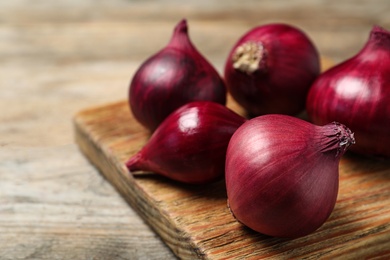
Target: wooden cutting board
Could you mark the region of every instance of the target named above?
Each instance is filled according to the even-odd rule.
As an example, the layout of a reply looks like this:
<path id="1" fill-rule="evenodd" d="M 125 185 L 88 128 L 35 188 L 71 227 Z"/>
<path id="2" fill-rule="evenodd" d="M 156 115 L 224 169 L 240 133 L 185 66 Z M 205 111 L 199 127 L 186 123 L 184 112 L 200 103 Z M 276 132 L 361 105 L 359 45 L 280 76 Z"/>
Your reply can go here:
<path id="1" fill-rule="evenodd" d="M 347 153 L 342 159 L 340 165 L 340 186 L 338 199 L 335 209 L 324 225 L 315 232 L 307 236 L 292 240 L 269 237 L 252 231 L 235 221 L 229 212 L 226 204 L 227 198 L 223 181 L 203 186 L 184 185 L 153 174 L 133 177 L 126 168 L 124 162 L 144 145 L 149 136 L 148 132 L 136 122 L 129 110 L 127 102 L 123 101 L 81 111 L 74 117 L 75 137 L 81 150 L 147 223 L 154 229 L 177 256 L 183 259 L 230 259 L 234 258 L 245 259 L 254 259 L 274 257 L 283 258 L 341 258 L 345 259 L 390 258 L 390 160 L 383 161 L 363 157 Z M 243 113 L 236 104 L 229 99 L 228 106 L 239 113 Z"/>

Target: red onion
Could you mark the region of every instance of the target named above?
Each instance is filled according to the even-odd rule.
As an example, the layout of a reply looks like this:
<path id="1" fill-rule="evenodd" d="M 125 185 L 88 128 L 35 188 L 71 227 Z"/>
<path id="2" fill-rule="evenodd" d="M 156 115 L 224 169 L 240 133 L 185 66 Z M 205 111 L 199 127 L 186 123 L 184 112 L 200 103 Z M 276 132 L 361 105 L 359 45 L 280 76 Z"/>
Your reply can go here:
<path id="1" fill-rule="evenodd" d="M 320 62 L 319 55 L 314 45 L 304 33 L 298 29 L 289 25 L 281 24 L 269 24 L 254 28 L 241 37 L 231 51 L 226 62 L 224 75 L 225 77 L 226 86 L 235 100 L 246 109 L 250 116 L 255 116 L 272 113 L 294 115 L 299 113 L 304 110 L 307 93 L 311 85 L 320 72 Z"/>
<path id="2" fill-rule="evenodd" d="M 331 213 L 335 205 L 338 192 L 338 167 L 340 158 L 349 146 L 354 143 L 354 137 L 350 130 L 343 125 L 335 122 L 324 126 L 318 126 L 294 117 L 283 115 L 263 115 L 250 120 L 243 124 L 233 135 L 228 146 L 226 162 L 226 180 L 229 208 L 237 220 L 255 231 L 271 236 L 293 238 L 306 235 L 314 231 L 322 225 Z"/>
<path id="3" fill-rule="evenodd" d="M 130 171 L 135 171 L 140 170 L 147 171 L 151 171 L 177 181 L 196 184 L 210 182 L 224 176 L 224 171 L 227 146 L 232 135 L 240 125 L 241 125 L 247 120 L 224 106 L 214 102 L 202 101 L 189 103 L 176 110 L 163 121 L 153 134 L 147 143 L 138 153 L 128 160 L 126 164 Z"/>
<path id="4" fill-rule="evenodd" d="M 355 56 L 332 68 L 322 74 L 314 83 L 309 93 L 307 101 L 307 111 L 310 118 L 315 124 L 325 124 L 332 121 L 337 121 L 347 125 L 354 131 L 356 137 L 357 143 L 351 150 L 364 154 L 379 156 L 390 157 L 390 32 L 376 26 L 371 31 L 369 39 L 362 50 Z"/>
<path id="5" fill-rule="evenodd" d="M 175 28 L 172 38 L 167 46 L 144 62 L 135 74 L 131 82 L 129 90 L 129 101 L 131 110 L 138 121 L 153 132 L 161 122 L 174 110 L 187 103 L 200 100 L 217 102 L 224 105 L 226 102 L 226 88 L 223 81 L 216 70 L 212 66 L 198 51 L 193 45 L 188 37 L 186 20 L 182 20 Z"/>

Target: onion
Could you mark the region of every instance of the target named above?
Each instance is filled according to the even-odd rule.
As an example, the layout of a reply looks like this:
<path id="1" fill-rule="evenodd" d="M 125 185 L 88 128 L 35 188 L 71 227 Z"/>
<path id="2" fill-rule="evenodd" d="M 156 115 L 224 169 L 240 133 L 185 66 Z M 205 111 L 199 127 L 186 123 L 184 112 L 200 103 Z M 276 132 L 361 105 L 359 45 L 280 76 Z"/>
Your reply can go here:
<path id="1" fill-rule="evenodd" d="M 254 28 L 241 37 L 232 49 L 226 62 L 224 74 L 226 85 L 234 99 L 247 111 L 250 116 L 255 116 L 272 113 L 292 115 L 296 115 L 304 110 L 307 93 L 311 85 L 320 72 L 320 61 L 318 53 L 315 47 L 308 37 L 300 30 L 289 25 L 281 24 L 268 24 Z"/>
<path id="2" fill-rule="evenodd" d="M 147 171 L 151 171 L 177 181 L 194 184 L 211 182 L 224 176 L 224 171 L 227 146 L 231 137 L 238 127 L 244 123 L 246 119 L 240 116 L 223 105 L 214 102 L 206 101 L 198 101 L 189 103 L 176 110 L 165 119 L 152 135 L 145 146 L 136 154 L 127 161 L 126 165 L 131 172 L 135 172 L 140 170 Z"/>
<path id="3" fill-rule="evenodd" d="M 129 91 L 129 101 L 131 110 L 137 120 L 143 125 L 152 131 L 171 113 L 176 109 L 187 103 L 200 100 L 207 101 L 213 101 L 224 105 L 226 102 L 226 88 L 223 81 L 216 70 L 212 66 L 197 50 L 193 45 L 190 40 L 187 33 L 187 24 L 186 20 L 182 20 L 176 26 L 172 37 L 168 45 L 156 54 L 145 61 L 136 72 L 130 84 Z"/>
<path id="4" fill-rule="evenodd" d="M 375 25 L 371 31 L 368 41 L 358 54 L 323 73 L 315 82 L 311 88 L 307 100 L 307 111 L 310 119 L 316 124 L 325 124 L 332 121 L 337 121 L 349 126 L 354 132 L 356 137 L 357 143 L 351 150 L 363 154 L 385 157 L 390 157 L 390 32 L 387 31 Z"/>
<path id="5" fill-rule="evenodd" d="M 283 115 L 263 115 L 247 121 L 234 133 L 228 145 L 226 163 L 226 184 L 229 208 L 237 220 L 248 227 L 258 232 L 271 236 L 293 238 L 306 235 L 314 231 L 324 223 L 331 213 L 335 205 L 338 192 L 338 167 L 340 158 L 354 141 L 354 137 L 350 130 L 343 125 L 334 122 L 324 126 L 318 126 L 294 117 Z"/>

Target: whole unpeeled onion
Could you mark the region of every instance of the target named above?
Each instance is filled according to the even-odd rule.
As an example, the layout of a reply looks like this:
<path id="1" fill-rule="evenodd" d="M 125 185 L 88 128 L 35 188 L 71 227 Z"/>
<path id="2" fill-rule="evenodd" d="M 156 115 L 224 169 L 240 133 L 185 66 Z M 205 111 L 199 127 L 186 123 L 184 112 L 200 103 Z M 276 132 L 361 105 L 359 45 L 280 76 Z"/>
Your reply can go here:
<path id="1" fill-rule="evenodd" d="M 210 182 L 223 177 L 225 164 L 226 151 L 230 138 L 239 126 L 243 124 L 246 120 L 223 105 L 213 102 L 203 101 L 189 103 L 176 110 L 166 118 L 156 130 L 142 149 L 127 161 L 126 165 L 131 172 L 140 171 L 151 171 L 177 181 L 194 184 Z"/>
<path id="2" fill-rule="evenodd" d="M 231 51 L 226 62 L 224 74 L 226 85 L 232 96 L 240 105 L 244 107 L 250 116 L 255 116 L 272 113 L 295 115 L 304 110 L 307 93 L 311 85 L 320 72 L 320 61 L 318 53 L 315 47 L 306 34 L 297 28 L 284 24 L 269 24 L 261 26 L 255 27 L 240 38 Z"/>
<path id="3" fill-rule="evenodd" d="M 324 223 L 331 213 L 335 205 L 338 192 L 339 177 L 338 172 L 339 160 L 349 146 L 354 143 L 354 137 L 350 130 L 343 125 L 334 122 L 324 126 L 317 126 L 297 118 L 284 115 L 265 115 L 247 121 L 235 132 L 229 143 L 226 161 L 226 185 L 228 197 L 229 208 L 237 220 L 255 231 L 271 236 L 293 238 L 306 235 L 314 231 Z"/>
<path id="4" fill-rule="evenodd" d="M 183 20 L 176 25 L 172 38 L 167 46 L 144 62 L 137 71 L 130 84 L 129 93 L 130 108 L 136 119 L 143 125 L 152 131 L 173 111 L 183 105 L 192 101 L 213 101 L 224 105 L 226 102 L 226 88 L 222 79 L 214 68 L 199 52 L 191 42 L 188 36 L 187 20 Z"/>
<path id="5" fill-rule="evenodd" d="M 337 121 L 349 126 L 356 136 L 357 144 L 351 150 L 364 154 L 379 156 L 390 157 L 390 33 L 382 28 L 375 26 L 372 30 L 369 38 L 363 49 L 355 56 L 330 69 L 322 74 L 315 82 L 311 88 L 307 100 L 307 111 L 310 118 L 315 124 L 325 124 L 332 121 Z"/>

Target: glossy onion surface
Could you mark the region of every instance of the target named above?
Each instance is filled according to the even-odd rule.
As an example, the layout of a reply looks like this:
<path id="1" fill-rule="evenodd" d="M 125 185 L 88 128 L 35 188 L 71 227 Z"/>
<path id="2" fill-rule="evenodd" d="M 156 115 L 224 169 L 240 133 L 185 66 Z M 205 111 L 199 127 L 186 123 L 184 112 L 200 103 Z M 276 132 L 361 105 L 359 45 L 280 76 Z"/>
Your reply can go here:
<path id="1" fill-rule="evenodd" d="M 327 220 L 335 205 L 338 192 L 339 177 L 338 172 L 339 160 L 350 144 L 354 143 L 353 133 L 343 125 L 334 123 L 323 126 L 317 126 L 294 117 L 283 115 L 265 115 L 250 120 L 245 123 L 234 133 L 228 146 L 226 162 L 226 183 L 229 207 L 232 213 L 238 221 L 256 231 L 271 236 L 293 238 L 306 235 L 316 230 Z"/>
<path id="2" fill-rule="evenodd" d="M 218 73 L 214 68 L 199 52 L 191 42 L 188 36 L 187 20 L 182 20 L 175 28 L 173 35 L 168 45 L 159 52 L 146 60 L 136 72 L 130 84 L 129 91 L 129 97 L 130 107 L 136 119 L 143 125 L 152 131 L 174 110 L 187 103 L 198 100 L 213 101 L 224 105 L 226 102 L 226 88 L 223 81 Z"/>
<path id="3" fill-rule="evenodd" d="M 131 171 L 143 170 L 144 171 L 151 171 L 177 181 L 196 184 L 210 182 L 223 177 L 224 171 L 227 146 L 231 137 L 238 127 L 244 123 L 246 119 L 233 112 L 226 107 L 215 102 L 201 101 L 189 103 L 175 111 L 164 120 L 162 124 L 158 127 L 144 147 L 126 163 L 127 167 Z"/>
<path id="4" fill-rule="evenodd" d="M 337 121 L 349 126 L 356 135 L 357 144 L 350 149 L 359 153 L 390 158 L 390 33 L 379 27 L 373 27 L 368 41 L 364 47 L 357 55 L 330 69 L 322 74 L 314 83 L 309 93 L 307 101 L 307 111 L 311 120 L 316 124 L 325 124 L 332 121 Z"/>
<path id="5" fill-rule="evenodd" d="M 255 116 L 272 113 L 295 115 L 304 110 L 307 93 L 311 85 L 320 72 L 320 61 L 318 53 L 314 45 L 307 36 L 300 30 L 289 25 L 281 24 L 268 24 L 254 28 L 241 37 L 231 50 L 225 65 L 224 75 L 227 88 L 236 101 L 247 110 L 250 116 Z"/>

